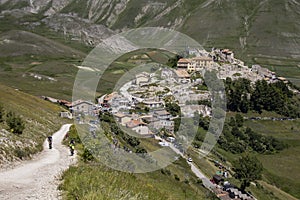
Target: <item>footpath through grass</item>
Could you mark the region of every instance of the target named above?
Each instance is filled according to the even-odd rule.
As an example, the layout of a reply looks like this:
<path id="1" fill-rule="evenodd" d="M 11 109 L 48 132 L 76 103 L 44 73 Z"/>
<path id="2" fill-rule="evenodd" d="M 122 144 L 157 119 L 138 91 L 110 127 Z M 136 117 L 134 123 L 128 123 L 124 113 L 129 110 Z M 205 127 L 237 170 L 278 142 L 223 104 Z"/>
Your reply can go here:
<path id="1" fill-rule="evenodd" d="M 21 117 L 25 124 L 25 129 L 21 135 L 17 135 L 5 130 L 8 130 L 8 126 L 3 122 L 0 123 L 1 142 L 0 147 L 0 165 L 8 164 L 12 161 L 20 160 L 29 158 L 33 154 L 42 150 L 42 145 L 47 136 L 51 135 L 61 127 L 61 125 L 68 122 L 59 117 L 59 112 L 63 110 L 61 107 L 41 99 L 0 84 L 0 104 L 2 104 L 6 113 L 10 111 Z"/>

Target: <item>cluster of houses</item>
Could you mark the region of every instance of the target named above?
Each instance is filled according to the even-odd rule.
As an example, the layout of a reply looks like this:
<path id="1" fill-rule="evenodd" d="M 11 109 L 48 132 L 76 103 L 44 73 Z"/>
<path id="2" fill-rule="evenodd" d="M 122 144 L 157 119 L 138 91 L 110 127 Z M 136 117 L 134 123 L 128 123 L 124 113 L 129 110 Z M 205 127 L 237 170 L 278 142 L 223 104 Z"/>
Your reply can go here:
<path id="1" fill-rule="evenodd" d="M 200 102 L 203 100 L 211 100 L 211 95 L 209 91 L 196 88 L 204 83 L 203 79 L 196 76 L 197 72 L 201 73 L 205 70 L 216 70 L 220 79 L 225 79 L 229 77 L 233 79 L 244 78 L 248 79 L 253 82 L 260 80 L 265 80 L 271 83 L 278 81 L 288 82 L 284 77 L 277 77 L 275 73 L 258 65 L 254 65 L 251 67 L 245 66 L 243 62 L 235 58 L 233 52 L 228 49 L 212 49 L 212 53 L 207 53 L 196 50 L 192 50 L 195 57 L 183 58 L 179 59 L 177 65 L 177 69 L 167 68 L 161 68 L 154 73 L 143 72 L 136 75 L 133 79 L 122 85 L 119 91 L 104 95 L 98 98 L 96 103 L 86 100 L 78 100 L 71 102 L 63 100 L 59 100 L 49 97 L 42 97 L 54 103 L 58 103 L 69 109 L 60 113 L 61 117 L 72 118 L 77 118 L 82 115 L 98 116 L 100 112 L 110 112 L 114 117 L 116 122 L 125 128 L 129 129 L 143 136 L 147 136 L 151 137 L 160 132 L 168 133 L 170 142 L 174 142 L 176 135 L 174 134 L 175 124 L 175 119 L 181 117 L 194 117 L 195 111 L 204 116 L 211 116 L 212 109 L 206 105 L 200 105 L 192 102 Z M 225 182 L 220 198 L 225 199 L 233 198 L 246 200 L 254 198 L 246 194 L 241 193 L 238 189 Z M 166 105 L 171 102 L 178 104 L 181 110 L 181 116 L 173 116 L 168 110 Z M 221 172 L 220 170 L 221 175 L 215 175 L 212 180 L 217 183 L 224 181 L 222 177 L 228 178 L 228 171 Z"/>
<path id="2" fill-rule="evenodd" d="M 234 52 L 228 49 L 221 49 L 213 48 L 211 52 L 207 54 L 204 53 L 199 50 L 197 56 L 190 58 L 181 58 L 178 62 L 177 67 L 180 72 L 177 73 L 184 77 L 188 77 L 187 73 L 188 74 L 199 71 L 206 70 L 216 70 L 220 79 L 226 79 L 228 76 L 232 79 L 245 78 L 251 81 L 251 82 L 255 82 L 259 80 L 265 80 L 270 83 L 273 83 L 277 81 L 282 81 L 286 84 L 288 82 L 286 78 L 282 77 L 277 77 L 275 72 L 270 71 L 266 68 L 264 68 L 259 65 L 253 65 L 250 67 L 246 66 L 243 61 L 239 60 L 234 57 Z M 197 50 L 192 50 L 194 56 L 196 51 Z"/>
<path id="3" fill-rule="evenodd" d="M 196 102 L 200 100 L 210 99 L 210 95 L 208 91 L 203 91 L 200 93 L 195 90 L 195 85 L 203 83 L 202 79 L 190 80 L 190 74 L 186 73 L 186 77 L 182 78 L 177 69 L 166 68 L 158 69 L 158 72 L 152 73 L 143 72 L 136 75 L 134 79 L 130 80 L 121 87 L 118 92 L 114 92 L 110 94 L 106 94 L 98 98 L 96 103 L 84 100 L 78 100 L 71 102 L 59 100 L 55 102 L 61 104 L 68 108 L 71 113 L 76 117 L 79 115 L 87 115 L 96 116 L 101 112 L 109 112 L 114 116 L 116 121 L 121 125 L 132 130 L 141 135 L 152 135 L 162 131 L 166 132 L 173 136 L 174 132 L 174 119 L 181 117 L 193 117 L 195 112 L 207 116 L 211 116 L 211 108 L 205 105 L 200 105 L 196 104 L 192 105 L 187 105 L 187 102 L 192 101 Z M 173 116 L 167 111 L 166 104 L 168 102 L 177 103 L 181 108 L 181 112 L 182 116 Z M 68 112 L 62 112 L 61 117 L 68 117 Z"/>
<path id="4" fill-rule="evenodd" d="M 132 114 L 119 112 L 114 114 L 114 116 L 117 122 L 123 126 L 131 129 L 137 133 L 142 135 L 145 136 L 150 136 L 163 129 L 167 131 L 168 133 L 173 134 L 174 132 L 174 121 L 171 119 L 173 118 L 171 114 L 165 110 L 161 109 L 162 110 L 156 110 L 150 113 L 141 115 L 139 114 L 132 113 Z"/>
<path id="5" fill-rule="evenodd" d="M 193 51 L 195 56 L 187 58 L 182 58 L 178 60 L 177 69 L 167 68 L 169 67 L 162 68 L 152 73 L 146 72 L 142 72 L 136 75 L 133 79 L 122 85 L 119 91 L 104 95 L 98 98 L 96 103 L 84 100 L 78 100 L 71 102 L 62 100 L 58 100 L 48 97 L 47 100 L 63 105 L 68 108 L 70 112 L 61 112 L 61 117 L 71 118 L 74 114 L 86 115 L 97 116 L 101 112 L 110 112 L 121 125 L 134 131 L 142 135 L 151 135 L 163 130 L 174 135 L 174 120 L 178 117 L 193 117 L 196 111 L 204 116 L 211 116 L 211 108 L 206 105 L 200 105 L 194 102 L 199 102 L 203 100 L 211 100 L 210 92 L 206 90 L 197 89 L 197 86 L 202 85 L 204 81 L 201 77 L 194 77 L 197 72 L 203 73 L 203 70 L 215 69 L 220 79 L 225 79 L 229 77 L 233 79 L 243 77 L 248 79 L 254 82 L 263 79 L 270 82 L 281 81 L 286 82 L 286 79 L 282 77 L 276 77 L 276 74 L 258 65 L 254 65 L 250 68 L 244 65 L 244 63 L 234 57 L 234 53 L 228 49 L 212 49 L 212 52 L 208 53 L 195 50 Z M 172 102 L 178 104 L 181 109 L 181 116 L 173 116 L 167 111 L 166 102 Z"/>

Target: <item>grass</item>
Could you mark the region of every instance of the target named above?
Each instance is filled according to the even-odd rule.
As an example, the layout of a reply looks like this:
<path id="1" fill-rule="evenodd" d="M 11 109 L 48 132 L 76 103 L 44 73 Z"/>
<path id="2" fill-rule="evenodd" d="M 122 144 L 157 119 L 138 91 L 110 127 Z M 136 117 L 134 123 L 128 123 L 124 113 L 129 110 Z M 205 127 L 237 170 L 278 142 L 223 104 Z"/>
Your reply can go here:
<path id="1" fill-rule="evenodd" d="M 55 98 L 64 99 L 70 100 L 74 80 L 78 69 L 74 66 L 78 63 L 78 59 L 67 58 L 63 58 L 40 56 L 21 56 L 12 58 L 10 57 L 0 59 L 7 66 L 11 69 L 9 71 L 5 70 L 0 66 L 0 77 L 1 75 L 0 83 L 4 84 L 9 86 L 37 96 L 50 96 Z M 35 74 L 42 75 L 46 77 L 41 80 L 35 78 L 30 74 Z M 57 81 L 50 81 L 47 77 L 53 78 Z M 36 62 L 40 64 L 31 64 Z"/>
<path id="2" fill-rule="evenodd" d="M 300 132 L 300 119 L 297 119 L 293 121 L 279 121 L 263 120 L 259 121 L 255 120 L 255 121 L 248 120 L 244 123 L 255 131 L 259 133 L 267 135 L 271 135 L 281 140 L 283 140 L 292 146 L 300 146 L 294 141 L 299 141 L 300 139 L 299 130 Z"/>
<path id="3" fill-rule="evenodd" d="M 167 168 L 171 174 L 163 174 L 159 170 L 154 172 L 143 174 L 132 174 L 123 172 L 115 171 L 101 164 L 92 165 L 92 164 L 81 163 L 75 167 L 71 167 L 66 171 L 62 177 L 64 181 L 60 187 L 64 191 L 63 195 L 64 199 L 110 199 L 114 200 L 125 199 L 151 199 L 155 200 L 164 199 L 176 200 L 187 199 L 206 199 L 207 192 L 200 184 L 196 183 L 196 179 L 193 178 L 189 171 L 185 171 L 180 168 L 186 168 L 184 159 Z M 174 177 L 175 172 L 181 180 L 177 182 Z M 190 182 L 186 182 L 184 177 L 186 177 Z"/>
<path id="4" fill-rule="evenodd" d="M 278 121 L 264 120 L 258 121 L 246 120 L 244 123 L 246 126 L 251 128 L 258 133 L 266 135 L 272 136 L 284 142 L 290 147 L 278 153 L 267 155 L 256 155 L 262 163 L 264 167 L 263 176 L 264 189 L 256 189 L 252 187 L 251 191 L 259 197 L 266 194 L 271 195 L 280 192 L 280 195 L 274 195 L 281 199 L 291 199 L 288 195 L 292 195 L 296 198 L 300 198 L 300 194 L 298 188 L 300 187 L 299 182 L 300 158 L 299 160 L 300 144 L 300 137 L 299 133 L 300 129 L 300 120 L 298 119 L 294 121 Z M 230 162 L 237 158 L 240 155 L 235 155 L 229 152 L 217 148 L 217 151 L 222 155 Z M 280 117 L 273 113 L 268 112 L 264 112 L 261 117 Z M 256 113 L 249 113 L 245 116 L 261 116 Z M 228 113 L 226 117 L 230 117 L 235 115 L 235 113 Z M 272 187 L 269 185 L 273 185 Z"/>
<path id="5" fill-rule="evenodd" d="M 270 8 L 262 6 L 256 9 L 254 8 L 258 1 L 251 3 L 243 1 L 230 4 L 223 3 L 219 6 L 213 3 L 209 7 L 203 8 L 199 7 L 203 1 L 194 1 L 185 2 L 182 7 L 174 10 L 164 18 L 155 22 L 151 22 L 152 15 L 146 15 L 137 25 L 133 23 L 137 12 L 145 3 L 135 0 L 129 2 L 124 12 L 120 14 L 118 20 L 112 27 L 120 29 L 125 26 L 132 27 L 139 26 L 143 24 L 156 25 L 164 25 L 180 16 L 185 20 L 180 30 L 195 38 L 207 48 L 214 46 L 232 48 L 239 58 L 245 59 L 248 64 L 258 63 L 276 72 L 278 76 L 285 76 L 299 87 L 299 59 L 290 58 L 293 45 L 282 41 L 298 41 L 297 38 L 279 36 L 282 29 L 296 34 L 298 29 L 293 26 L 295 18 L 291 12 L 283 13 L 286 9 L 281 9 L 284 4 L 279 2 L 271 4 Z M 92 49 L 79 43 L 72 41 L 41 25 L 32 31 L 51 40 L 35 36 L 22 35 L 17 46 L 5 46 L 1 47 L 1 53 L 6 56 L 17 51 L 23 55 L 1 58 L 0 67 L 1 83 L 35 95 L 45 95 L 70 100 L 72 84 L 77 70 L 73 65 L 80 64 L 81 59 Z M 103 199 L 112 198 L 126 198 L 130 196 L 140 198 L 139 193 L 146 191 L 147 196 L 158 192 L 157 199 L 170 196 L 173 188 L 182 187 L 186 191 L 176 190 L 173 199 L 186 197 L 193 198 L 194 186 L 190 185 L 186 188 L 185 183 L 174 183 L 174 177 L 164 177 L 158 172 L 133 177 L 111 171 L 107 174 L 103 174 L 104 167 L 98 167 L 82 164 L 79 168 L 75 167 L 66 175 L 66 179 L 71 181 L 66 198 L 73 198 L 69 194 L 75 194 L 87 199 L 95 199 L 96 195 L 103 192 Z M 264 180 L 281 188 L 299 198 L 299 148 L 299 120 L 292 122 L 247 121 L 246 124 L 259 133 L 273 136 L 288 143 L 291 147 L 275 155 L 258 155 L 259 159 L 263 162 L 265 168 L 264 175 Z M 0 85 L 0 100 L 8 110 L 12 110 L 26 118 L 27 124 L 25 131 L 22 136 L 9 135 L 11 140 L 27 143 L 34 137 L 37 143 L 29 147 L 13 150 L 5 148 L 1 150 L 9 156 L 14 155 L 21 157 L 28 156 L 27 152 L 34 153 L 41 149 L 41 143 L 46 135 L 59 127 L 62 122 L 57 120 L 57 114 L 60 108 L 36 98 Z M 14 29 L 27 30 L 24 26 L 18 24 L 28 21 L 38 21 L 44 17 L 39 14 L 18 19 L 7 15 L 0 20 L 0 30 L 2 37 L 10 37 L 16 35 L 16 31 L 9 31 Z M 107 71 L 99 87 L 99 92 L 106 93 L 111 91 L 115 82 L 133 66 L 124 62 L 120 62 Z M 286 199 L 290 197 L 277 195 L 277 190 L 267 185 L 262 184 L 265 188 L 250 188 L 256 196 L 262 199 L 273 199 L 275 195 L 282 199 Z M 245 49 L 240 47 L 239 36 L 245 36 L 243 17 L 245 13 L 249 15 L 253 14 L 250 19 L 250 31 L 255 37 L 251 36 L 246 39 L 248 43 Z M 62 12 L 75 11 L 86 17 L 85 5 L 84 1 L 77 1 L 78 5 L 72 4 Z M 47 45 L 45 51 L 37 52 L 38 56 L 22 56 L 32 50 L 27 46 L 32 42 L 37 45 Z M 195 157 L 195 161 L 209 176 L 215 170 L 209 161 L 204 159 L 199 161 Z M 172 175 L 177 174 L 182 181 L 186 176 L 181 171 L 186 168 L 182 162 L 170 167 Z M 23 74 L 35 73 L 56 78 L 58 82 L 40 81 Z M 124 194 L 118 197 L 108 196 L 116 191 L 107 183 L 116 183 Z M 53 48 L 77 53 L 81 56 L 74 58 L 70 55 L 57 55 Z M 162 62 L 168 59 L 166 55 L 149 53 L 152 60 Z M 122 187 L 122 183 L 114 179 L 120 179 L 125 176 L 130 189 L 134 190 L 133 194 Z M 236 156 L 218 149 L 229 161 L 234 160 Z M 103 183 L 101 176 L 109 178 L 114 177 L 111 182 Z M 141 144 L 146 148 L 152 149 L 151 142 Z M 84 180 L 83 189 L 78 188 L 79 180 Z M 20 3 L 10 8 L 18 8 L 27 4 Z M 41 65 L 30 65 L 36 61 L 40 61 Z M 263 113 L 263 116 L 275 116 L 271 113 Z M 100 173 L 100 177 L 92 177 L 96 173 Z M 102 184 L 106 185 L 107 189 L 102 190 Z M 7 128 L 2 123 L 0 128 Z M 90 184 L 90 178 L 95 180 Z M 49 41 L 52 47 L 47 46 Z M 48 55 L 49 51 L 55 54 Z M 11 6 L 8 2 L 5 6 Z M 80 52 L 73 50 L 78 48 Z M 175 1 L 168 1 L 169 4 Z M 79 171 L 81 167 L 84 171 Z M 34 54 L 33 50 L 30 54 Z"/>
<path id="6" fill-rule="evenodd" d="M 255 61 L 262 64 L 262 66 L 267 68 L 271 70 L 272 71 L 276 72 L 277 76 L 281 76 L 286 78 L 291 81 L 291 82 L 297 86 L 300 86 L 300 68 L 298 65 L 299 61 L 296 59 L 285 59 L 287 58 L 278 59 L 260 58 L 256 58 Z"/>
<path id="7" fill-rule="evenodd" d="M 290 147 L 280 152 L 268 155 L 255 154 L 262 163 L 264 167 L 263 178 L 258 187 L 252 186 L 248 189 L 259 199 L 299 199 L 299 171 L 300 161 L 299 157 L 300 149 L 300 118 L 293 121 L 281 121 L 263 120 L 259 121 L 255 120 L 245 120 L 245 126 L 250 127 L 258 133 L 265 135 L 272 136 L 286 143 Z M 207 176 L 211 177 L 217 170 L 210 160 L 220 160 L 216 155 L 212 153 L 206 158 L 199 159 L 196 151 L 189 150 L 188 152 L 193 159 L 193 161 Z M 232 161 L 236 160 L 240 155 L 224 151 L 216 146 L 215 151 L 227 160 L 226 165 L 231 166 Z M 240 113 L 241 115 L 249 117 L 283 117 L 273 112 L 264 112 L 261 114 L 249 112 L 250 113 L 244 114 Z M 227 115 L 227 120 L 231 117 L 233 117 L 237 114 L 230 111 Z M 230 177 L 230 182 L 239 185 L 240 182 Z"/>
<path id="8" fill-rule="evenodd" d="M 59 118 L 59 112 L 63 109 L 53 104 L 38 98 L 16 90 L 6 86 L 0 84 L 0 102 L 4 107 L 6 112 L 10 111 L 14 112 L 22 118 L 25 123 L 25 129 L 22 135 L 17 135 L 10 133 L 6 134 L 5 137 L 9 142 L 5 145 L 0 145 L 0 154 L 3 158 L 0 163 L 0 165 L 7 161 L 12 161 L 16 159 L 27 159 L 33 154 L 41 150 L 42 150 L 42 144 L 47 136 L 51 134 L 52 135 L 55 131 L 59 129 L 62 124 L 68 122 Z M 8 128 L 4 123 L 0 123 L 0 129 L 4 129 Z"/>
<path id="9" fill-rule="evenodd" d="M 247 121 L 246 124 L 251 127 L 257 132 L 266 135 L 270 135 L 283 141 L 289 145 L 289 148 L 282 151 L 276 154 L 272 155 L 259 155 L 259 158 L 263 164 L 265 169 L 266 169 L 264 179 L 270 183 L 273 184 L 282 189 L 286 192 L 293 195 L 298 198 L 300 198 L 300 194 L 298 189 L 300 186 L 299 176 L 300 164 L 300 160 L 299 156 L 300 150 L 300 137 L 299 133 L 300 129 L 300 120 L 298 119 L 294 121 L 257 121 L 255 122 L 251 121 Z"/>
<path id="10" fill-rule="evenodd" d="M 213 165 L 209 160 L 209 159 L 213 158 L 209 155 L 208 157 L 199 158 L 199 153 L 194 150 L 195 149 L 190 148 L 187 153 L 188 153 L 193 160 L 193 161 L 199 168 L 207 177 L 211 177 L 217 173 L 218 168 Z"/>
<path id="11" fill-rule="evenodd" d="M 0 43 L 0 49 L 1 53 L 0 58 L 0 77 L 1 75 L 0 83 L 4 84 L 9 86 L 40 97 L 41 95 L 70 100 L 71 99 L 73 84 L 77 71 L 76 65 L 80 65 L 85 54 L 85 53 L 55 41 L 55 40 L 46 38 L 42 36 L 24 31 L 16 30 L 7 31 L 7 30 L 1 33 L 0 37 L 0 41 L 7 39 L 16 42 L 6 43 Z M 56 79 L 56 81 L 50 81 L 46 78 L 42 80 L 38 80 L 31 76 L 30 75 L 31 73 L 50 77 Z M 50 34 L 51 32 L 45 31 Z"/>
<path id="12" fill-rule="evenodd" d="M 300 198 L 299 191 L 300 186 L 299 175 L 299 169 L 300 171 L 299 165 L 300 161 L 299 157 L 300 149 L 299 147 L 295 148 L 290 148 L 279 153 L 275 155 L 263 155 L 259 156 L 259 158 L 263 164 L 266 171 L 264 173 L 264 180 L 273 185 L 274 185 L 297 198 Z"/>
<path id="13" fill-rule="evenodd" d="M 78 165 L 70 168 L 65 172 L 62 177 L 63 181 L 59 188 L 63 191 L 63 199 L 114 199 L 118 200 L 121 199 L 168 199 L 172 200 L 191 199 L 212 199 L 212 194 L 203 187 L 197 178 L 192 172 L 188 164 L 184 159 L 180 158 L 165 169 L 159 170 L 153 172 L 136 174 L 117 171 L 110 169 L 100 162 L 100 163 L 94 161 L 86 162 L 80 161 Z M 156 150 L 158 146 L 154 139 L 141 140 L 141 146 L 150 151 Z M 81 155 L 83 151 L 83 146 L 76 142 L 76 147 Z M 68 135 L 73 138 L 77 138 L 74 134 L 74 128 L 73 132 Z"/>

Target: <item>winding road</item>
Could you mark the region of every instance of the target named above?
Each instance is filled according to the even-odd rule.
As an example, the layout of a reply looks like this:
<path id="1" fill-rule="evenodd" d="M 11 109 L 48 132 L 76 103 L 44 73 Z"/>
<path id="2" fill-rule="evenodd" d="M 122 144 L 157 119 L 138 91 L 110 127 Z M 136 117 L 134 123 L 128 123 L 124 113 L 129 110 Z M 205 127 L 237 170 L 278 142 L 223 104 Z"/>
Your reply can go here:
<path id="1" fill-rule="evenodd" d="M 59 192 L 57 188 L 59 184 L 59 180 L 61 173 L 65 170 L 72 164 L 76 163 L 76 156 L 70 156 L 68 148 L 61 143 L 65 135 L 70 128 L 71 124 L 67 124 L 62 126 L 60 130 L 56 132 L 53 136 L 53 148 L 48 150 L 48 143 L 46 140 L 43 145 L 44 150 L 40 153 L 32 160 L 25 162 L 13 169 L 7 170 L 9 171 L 0 172 L 0 199 L 7 199 L 12 200 L 21 199 L 28 200 L 26 199 L 47 200 L 59 199 Z"/>

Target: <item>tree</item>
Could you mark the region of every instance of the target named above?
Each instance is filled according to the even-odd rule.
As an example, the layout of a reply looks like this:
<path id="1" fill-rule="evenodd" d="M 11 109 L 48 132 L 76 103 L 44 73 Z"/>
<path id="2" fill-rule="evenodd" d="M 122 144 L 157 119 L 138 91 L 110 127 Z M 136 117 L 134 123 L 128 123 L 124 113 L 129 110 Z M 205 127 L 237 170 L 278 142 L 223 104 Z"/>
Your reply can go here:
<path id="1" fill-rule="evenodd" d="M 25 125 L 23 121 L 20 117 L 15 115 L 15 113 L 11 112 L 10 111 L 7 115 L 6 120 L 6 122 L 10 129 L 12 133 L 21 134 L 22 134 L 24 129 L 25 129 Z"/>
<path id="2" fill-rule="evenodd" d="M 231 116 L 229 123 L 228 122 L 229 126 L 233 127 L 236 126 L 236 122 L 234 118 L 232 117 Z"/>
<path id="3" fill-rule="evenodd" d="M 227 98 L 227 108 L 232 111 L 244 112 L 245 113 L 249 110 L 250 106 L 250 102 L 248 98 L 247 97 L 251 94 L 252 88 L 251 90 L 251 85 L 249 80 L 243 78 L 233 81 L 229 78 L 225 80 L 226 87 L 225 87 Z"/>
<path id="4" fill-rule="evenodd" d="M 210 118 L 208 116 L 204 117 L 203 117 L 202 113 L 199 118 L 199 126 L 203 128 L 204 130 L 208 130 L 209 128 Z"/>
<path id="5" fill-rule="evenodd" d="M 243 125 L 244 120 L 242 116 L 240 114 L 236 114 L 235 117 L 236 124 L 238 127 L 242 127 Z"/>
<path id="6" fill-rule="evenodd" d="M 261 175 L 262 173 L 263 167 L 260 161 L 254 156 L 247 154 L 246 154 L 242 156 L 232 164 L 234 164 L 234 167 L 235 173 L 234 177 L 241 181 L 241 190 L 244 191 L 246 187 L 250 186 L 250 182 L 253 181 L 260 179 L 261 179 Z"/>
<path id="7" fill-rule="evenodd" d="M 166 103 L 166 110 L 174 117 L 178 115 L 180 115 L 180 106 L 176 103 Z"/>
<path id="8" fill-rule="evenodd" d="M 175 55 L 174 57 L 168 59 L 167 65 L 172 68 L 176 68 L 177 66 L 177 64 L 178 60 L 182 58 L 183 57 L 179 55 Z"/>

